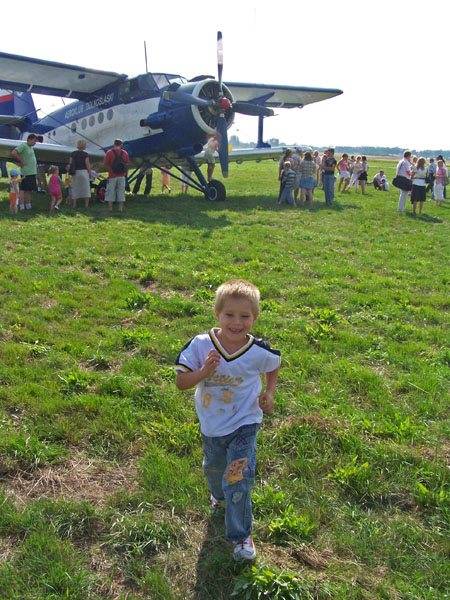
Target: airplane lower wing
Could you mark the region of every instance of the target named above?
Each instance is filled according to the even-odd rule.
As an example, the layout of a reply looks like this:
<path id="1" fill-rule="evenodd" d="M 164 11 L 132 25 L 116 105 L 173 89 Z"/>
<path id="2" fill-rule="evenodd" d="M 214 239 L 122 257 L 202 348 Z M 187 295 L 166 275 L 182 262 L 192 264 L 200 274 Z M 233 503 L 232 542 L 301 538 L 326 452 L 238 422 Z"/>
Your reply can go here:
<path id="1" fill-rule="evenodd" d="M 343 93 L 342 90 L 336 89 L 287 86 L 230 82 L 225 82 L 225 84 L 230 90 L 235 101 L 242 102 L 275 108 L 289 108 L 300 107 L 334 97 Z"/>
<path id="2" fill-rule="evenodd" d="M 0 52 L 0 88 L 11 90 L 24 91 L 47 95 L 53 95 L 83 100 L 91 98 L 93 93 L 106 86 L 126 79 L 126 75 L 76 66 L 52 61 L 48 61 Z"/>
<path id="3" fill-rule="evenodd" d="M 278 160 L 285 149 L 285 147 L 273 147 L 269 148 L 253 148 L 233 149 L 228 155 L 229 162 L 233 162 L 240 163 L 246 161 L 254 161 L 259 162 L 262 160 Z M 205 152 L 202 152 L 195 156 L 195 161 L 200 165 L 206 164 L 206 160 L 204 156 Z M 214 156 L 218 162 L 219 159 L 217 151 Z"/>
<path id="4" fill-rule="evenodd" d="M 34 147 L 35 154 L 38 162 L 60 164 L 67 164 L 72 153 L 76 149 L 75 147 L 44 143 L 37 143 Z M 0 159 L 7 160 L 13 162 L 10 152 L 24 141 L 0 138 Z M 103 150 L 88 149 L 91 164 L 97 161 L 103 163 L 104 154 Z"/>

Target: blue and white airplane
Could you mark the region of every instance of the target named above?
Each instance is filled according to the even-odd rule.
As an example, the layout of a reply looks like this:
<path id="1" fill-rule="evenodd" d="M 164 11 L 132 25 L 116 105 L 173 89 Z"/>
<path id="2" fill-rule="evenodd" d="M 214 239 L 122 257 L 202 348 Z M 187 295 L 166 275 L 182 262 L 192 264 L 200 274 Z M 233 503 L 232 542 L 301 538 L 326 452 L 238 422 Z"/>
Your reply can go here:
<path id="1" fill-rule="evenodd" d="M 225 186 L 218 180 L 206 181 L 199 167 L 204 161 L 202 150 L 209 134 L 216 135 L 219 142 L 218 154 L 224 178 L 228 176 L 228 162 L 278 157 L 280 153 L 263 142 L 263 119 L 273 115 L 273 108 L 287 108 L 300 107 L 339 95 L 342 90 L 274 85 L 222 82 L 223 59 L 222 36 L 218 31 L 218 78 L 199 76 L 189 80 L 180 75 L 148 72 L 129 79 L 126 75 L 0 52 L 0 158 L 11 160 L 10 151 L 31 132 L 42 136 L 42 142 L 34 147 L 38 162 L 65 165 L 80 138 L 85 138 L 91 161 L 97 170 L 103 170 L 103 158 L 116 137 L 124 140 L 123 147 L 130 156 L 130 174 L 128 178 L 130 184 L 142 168 L 155 167 L 163 171 L 170 167 L 172 177 L 175 172 L 188 175 L 190 185 L 212 200 L 224 200 L 226 195 Z M 258 141 L 256 149 L 234 150 L 229 153 L 227 130 L 232 125 L 235 113 L 258 116 Z M 38 120 L 32 93 L 68 98 L 76 100 Z"/>

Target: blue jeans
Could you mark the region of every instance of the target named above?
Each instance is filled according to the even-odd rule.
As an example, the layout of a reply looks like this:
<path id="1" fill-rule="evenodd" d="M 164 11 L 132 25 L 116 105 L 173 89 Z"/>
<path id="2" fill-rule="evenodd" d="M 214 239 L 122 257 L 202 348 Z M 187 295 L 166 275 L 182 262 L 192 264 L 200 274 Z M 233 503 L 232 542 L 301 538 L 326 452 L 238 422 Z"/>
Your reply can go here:
<path id="1" fill-rule="evenodd" d="M 280 202 L 284 202 L 288 204 L 294 204 L 293 189 L 294 188 L 288 188 L 284 187 L 280 197 Z"/>
<path id="2" fill-rule="evenodd" d="M 323 173 L 322 180 L 323 184 L 323 188 L 325 196 L 325 203 L 331 205 L 334 197 L 334 188 L 335 182 L 334 175 L 330 174 Z"/>
<path id="3" fill-rule="evenodd" d="M 251 493 L 255 478 L 256 454 L 256 438 L 260 425 L 256 424 L 242 426 L 232 433 L 221 437 L 207 437 L 202 434 L 204 455 L 203 464 L 203 471 L 206 477 L 209 489 L 213 496 L 220 501 L 225 500 L 226 506 L 225 516 L 226 536 L 230 540 L 236 543 L 245 539 L 252 533 L 252 514 Z"/>

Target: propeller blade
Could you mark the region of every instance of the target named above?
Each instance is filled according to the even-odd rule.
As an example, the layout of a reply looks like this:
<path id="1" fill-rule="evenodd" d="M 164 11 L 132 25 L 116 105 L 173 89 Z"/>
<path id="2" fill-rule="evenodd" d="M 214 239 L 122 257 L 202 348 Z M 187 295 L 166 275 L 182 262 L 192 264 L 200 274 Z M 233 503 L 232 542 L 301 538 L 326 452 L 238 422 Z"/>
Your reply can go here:
<path id="1" fill-rule="evenodd" d="M 220 93 L 222 93 L 222 82 L 223 60 L 223 50 L 222 33 L 219 31 L 217 34 L 217 52 L 218 74 L 218 81 Z"/>
<path id="2" fill-rule="evenodd" d="M 226 178 L 228 177 L 228 146 L 227 123 L 225 118 L 222 113 L 217 120 L 216 129 L 218 134 L 219 142 L 219 148 L 218 150 L 222 173 L 223 177 Z"/>
<path id="3" fill-rule="evenodd" d="M 185 92 L 175 91 L 166 91 L 162 94 L 164 98 L 172 101 L 182 103 L 200 106 L 211 106 L 215 104 L 215 101 L 211 99 L 205 99 L 194 96 Z"/>
<path id="4" fill-rule="evenodd" d="M 238 102 L 233 103 L 232 107 L 233 111 L 241 114 L 253 116 L 262 116 L 264 117 L 273 116 L 274 112 L 272 109 L 262 106 L 245 102 Z"/>

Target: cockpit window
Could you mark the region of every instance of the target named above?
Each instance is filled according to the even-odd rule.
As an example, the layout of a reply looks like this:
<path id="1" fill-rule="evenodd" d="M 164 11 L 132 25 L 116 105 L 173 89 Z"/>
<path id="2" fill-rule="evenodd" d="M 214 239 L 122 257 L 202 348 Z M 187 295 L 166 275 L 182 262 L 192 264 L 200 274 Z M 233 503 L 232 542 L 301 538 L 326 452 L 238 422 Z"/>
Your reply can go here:
<path id="1" fill-rule="evenodd" d="M 119 93 L 121 101 L 131 101 L 138 98 L 147 97 L 158 95 L 159 91 L 169 86 L 171 82 L 186 83 L 186 79 L 178 75 L 155 73 L 147 73 L 127 80 L 121 84 Z"/>
<path id="2" fill-rule="evenodd" d="M 182 84 L 187 82 L 186 78 L 179 75 L 156 73 L 152 73 L 153 77 L 159 89 L 162 89 L 170 85 L 171 83 L 176 82 Z"/>

